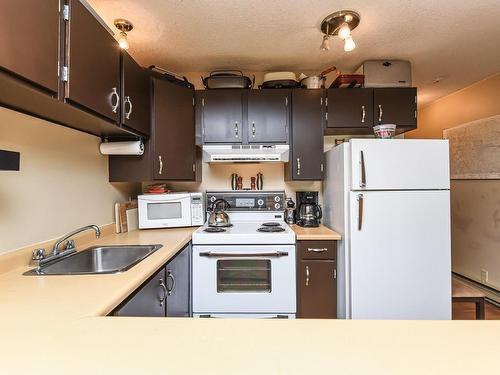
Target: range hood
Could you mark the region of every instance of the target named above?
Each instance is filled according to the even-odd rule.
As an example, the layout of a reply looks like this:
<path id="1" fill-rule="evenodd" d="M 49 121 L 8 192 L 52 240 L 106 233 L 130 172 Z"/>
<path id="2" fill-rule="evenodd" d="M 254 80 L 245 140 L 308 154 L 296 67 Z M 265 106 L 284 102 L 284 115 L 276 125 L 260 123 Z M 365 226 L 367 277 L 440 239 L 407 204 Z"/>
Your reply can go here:
<path id="1" fill-rule="evenodd" d="M 289 158 L 289 145 L 203 145 L 203 161 L 209 163 L 257 163 L 270 162 L 281 163 L 288 162 Z"/>

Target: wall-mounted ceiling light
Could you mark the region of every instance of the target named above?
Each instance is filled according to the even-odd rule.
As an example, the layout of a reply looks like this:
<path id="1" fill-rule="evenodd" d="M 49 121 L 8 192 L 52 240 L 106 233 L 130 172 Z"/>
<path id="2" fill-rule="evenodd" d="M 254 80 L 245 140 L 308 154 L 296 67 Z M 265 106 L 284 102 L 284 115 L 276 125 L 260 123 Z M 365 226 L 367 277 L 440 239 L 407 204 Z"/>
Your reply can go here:
<path id="1" fill-rule="evenodd" d="M 129 47 L 129 43 L 127 37 L 127 32 L 130 32 L 133 28 L 133 26 L 131 22 L 127 20 L 123 19 L 115 19 L 114 22 L 115 27 L 119 30 L 120 30 L 120 35 L 118 39 L 119 46 L 126 51 Z"/>
<path id="2" fill-rule="evenodd" d="M 343 10 L 331 14 L 324 19 L 321 24 L 321 30 L 324 35 L 320 49 L 323 51 L 327 51 L 329 49 L 324 49 L 323 46 L 325 43 L 325 38 L 329 38 L 331 36 L 337 36 L 344 41 L 344 50 L 347 52 L 354 50 L 356 45 L 352 37 L 351 32 L 359 25 L 360 19 L 360 15 L 354 11 L 348 10 Z"/>

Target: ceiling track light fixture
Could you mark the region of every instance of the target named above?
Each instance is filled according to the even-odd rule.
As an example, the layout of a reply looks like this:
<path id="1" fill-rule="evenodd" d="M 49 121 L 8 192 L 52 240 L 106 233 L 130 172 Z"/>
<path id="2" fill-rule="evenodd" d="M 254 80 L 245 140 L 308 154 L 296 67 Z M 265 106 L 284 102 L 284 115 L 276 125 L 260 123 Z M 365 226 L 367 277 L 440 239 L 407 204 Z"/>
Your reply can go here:
<path id="1" fill-rule="evenodd" d="M 329 51 L 329 40 L 331 36 L 337 36 L 344 41 L 344 51 L 349 52 L 355 49 L 356 45 L 352 37 L 351 33 L 359 24 L 360 20 L 360 16 L 358 13 L 351 10 L 344 10 L 335 12 L 329 15 L 322 21 L 320 29 L 324 35 L 320 48 L 323 51 Z"/>
<path id="2" fill-rule="evenodd" d="M 120 30 L 120 35 L 118 39 L 118 42 L 121 49 L 127 50 L 129 47 L 129 43 L 127 37 L 127 32 L 130 32 L 133 28 L 133 24 L 129 21 L 125 19 L 115 19 L 114 22 L 115 27 L 119 30 Z"/>

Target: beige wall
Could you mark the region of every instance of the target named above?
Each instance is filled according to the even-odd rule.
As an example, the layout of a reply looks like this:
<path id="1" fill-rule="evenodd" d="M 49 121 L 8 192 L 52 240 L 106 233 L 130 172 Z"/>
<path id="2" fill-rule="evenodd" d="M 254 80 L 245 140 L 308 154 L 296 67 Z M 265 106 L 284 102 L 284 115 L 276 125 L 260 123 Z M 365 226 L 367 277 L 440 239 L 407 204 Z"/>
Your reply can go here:
<path id="1" fill-rule="evenodd" d="M 498 198 L 500 193 L 500 180 L 451 180 L 452 233 L 452 265 L 453 271 L 500 290 L 500 226 L 498 219 L 500 212 L 500 202 Z M 406 134 L 406 138 L 442 138 L 444 129 L 450 128 L 464 123 L 500 114 L 500 74 L 497 74 L 438 100 L 419 110 L 418 117 L 418 129 Z M 488 282 L 481 279 L 481 269 L 488 271 Z"/>
<path id="2" fill-rule="evenodd" d="M 179 182 L 168 184 L 168 186 L 177 191 L 186 191 L 225 190 L 231 190 L 230 177 L 233 172 L 243 177 L 243 186 L 250 188 L 250 177 L 255 176 L 259 172 L 263 173 L 264 186 L 264 190 L 285 190 L 287 197 L 292 197 L 295 202 L 295 191 L 305 190 L 308 191 L 317 191 L 321 193 L 321 182 L 317 181 L 305 182 L 284 182 L 284 168 L 283 164 L 268 163 L 256 164 L 213 164 L 203 163 L 203 181 L 200 183 L 185 183 Z"/>
<path id="3" fill-rule="evenodd" d="M 500 73 L 495 75 L 474 84 L 440 99 L 418 110 L 418 129 L 405 134 L 405 138 L 442 138 L 442 130 L 461 124 L 495 115 L 500 114 Z"/>
<path id="4" fill-rule="evenodd" d="M 0 149 L 19 151 L 21 155 L 21 171 L 0 171 L 0 253 L 12 250 L 59 236 L 80 226 L 91 224 L 107 224 L 114 222 L 114 202 L 125 200 L 139 189 L 139 184 L 109 184 L 108 179 L 108 166 L 107 157 L 100 155 L 98 148 L 100 142 L 99 138 L 6 109 L 0 107 Z"/>

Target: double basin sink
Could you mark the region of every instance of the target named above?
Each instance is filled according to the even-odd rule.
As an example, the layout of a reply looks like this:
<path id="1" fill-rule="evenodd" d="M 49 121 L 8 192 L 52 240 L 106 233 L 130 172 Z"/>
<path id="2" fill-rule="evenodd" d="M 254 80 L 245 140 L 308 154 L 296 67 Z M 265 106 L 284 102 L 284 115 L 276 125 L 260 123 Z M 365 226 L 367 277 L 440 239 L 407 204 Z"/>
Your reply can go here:
<path id="1" fill-rule="evenodd" d="M 129 269 L 163 246 L 161 245 L 122 245 L 120 246 L 94 246 L 78 252 L 73 253 L 26 272 L 25 275 L 72 275 L 95 274 L 109 274 L 122 272 Z"/>

